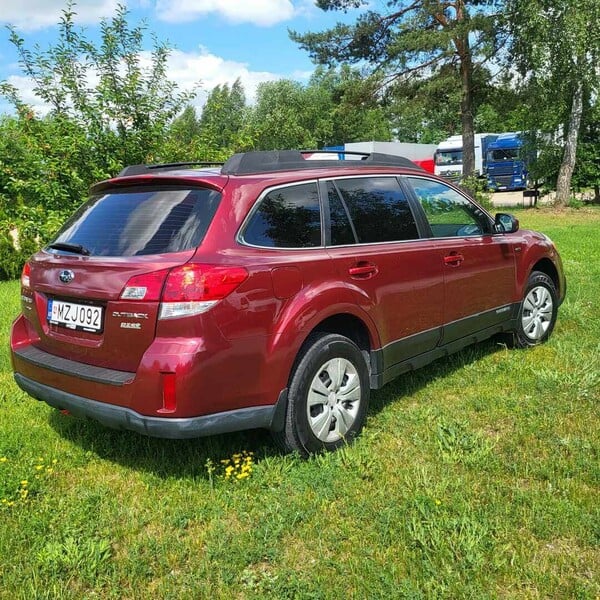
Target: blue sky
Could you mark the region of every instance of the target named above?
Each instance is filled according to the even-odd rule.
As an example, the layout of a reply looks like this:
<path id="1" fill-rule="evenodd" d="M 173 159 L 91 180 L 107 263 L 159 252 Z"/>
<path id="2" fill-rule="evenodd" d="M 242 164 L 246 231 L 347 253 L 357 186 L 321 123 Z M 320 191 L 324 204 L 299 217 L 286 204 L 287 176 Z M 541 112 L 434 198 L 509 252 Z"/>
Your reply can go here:
<path id="1" fill-rule="evenodd" d="M 318 31 L 330 27 L 340 20 L 353 21 L 359 13 L 325 13 L 314 6 L 314 0 L 79 0 L 75 8 L 78 23 L 83 26 L 91 39 L 97 37 L 99 20 L 113 15 L 117 3 L 125 4 L 130 11 L 130 25 L 146 20 L 148 30 L 175 48 L 170 59 L 170 75 L 184 90 L 200 79 L 202 88 L 195 103 L 201 107 L 206 94 L 215 85 L 233 81 L 240 76 L 250 100 L 259 82 L 281 78 L 291 78 L 305 82 L 314 68 L 307 54 L 288 38 L 288 28 L 300 31 Z M 0 0 L 0 25 L 12 24 L 31 49 L 36 43 L 43 49 L 55 39 L 58 22 L 66 0 Z M 9 33 L 3 26 L 0 30 L 0 80 L 7 80 L 21 90 L 23 98 L 41 112 L 45 109 L 31 92 L 31 84 L 22 74 L 15 51 L 8 39 Z M 7 104 L 0 99 L 0 112 L 9 111 Z M 150 50 L 151 40 L 148 35 L 147 43 Z"/>

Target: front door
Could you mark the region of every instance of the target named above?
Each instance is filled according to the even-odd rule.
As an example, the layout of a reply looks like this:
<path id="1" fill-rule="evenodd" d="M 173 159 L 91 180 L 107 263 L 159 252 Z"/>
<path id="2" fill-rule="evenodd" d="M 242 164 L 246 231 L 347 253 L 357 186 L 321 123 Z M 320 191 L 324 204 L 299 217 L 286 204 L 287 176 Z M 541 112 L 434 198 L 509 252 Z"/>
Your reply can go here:
<path id="1" fill-rule="evenodd" d="M 422 207 L 431 229 L 437 260 L 443 267 L 445 292 L 444 297 L 444 329 L 443 342 L 447 343 L 501 323 L 510 318 L 515 286 L 515 264 L 514 243 L 506 236 L 494 233 L 489 217 L 474 203 L 454 189 L 441 182 L 417 177 L 409 177 L 409 181 Z"/>

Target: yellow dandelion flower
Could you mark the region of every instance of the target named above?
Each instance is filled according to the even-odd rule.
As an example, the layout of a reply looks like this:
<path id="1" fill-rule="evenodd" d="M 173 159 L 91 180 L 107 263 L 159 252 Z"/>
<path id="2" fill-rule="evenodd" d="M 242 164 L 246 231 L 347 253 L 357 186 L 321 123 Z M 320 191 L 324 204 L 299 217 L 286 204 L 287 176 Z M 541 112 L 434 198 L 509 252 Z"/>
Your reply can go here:
<path id="1" fill-rule="evenodd" d="M 37 465 L 36 464 L 35 469 L 38 471 L 42 470 L 45 467 L 42 465 Z"/>
<path id="2" fill-rule="evenodd" d="M 26 487 L 28 485 L 28 481 L 26 480 L 21 480 L 20 484 L 22 487 Z"/>
<path id="3" fill-rule="evenodd" d="M 3 456 L 1 457 L 0 458 L 0 463 L 4 463 L 8 461 L 8 458 L 4 456 Z"/>

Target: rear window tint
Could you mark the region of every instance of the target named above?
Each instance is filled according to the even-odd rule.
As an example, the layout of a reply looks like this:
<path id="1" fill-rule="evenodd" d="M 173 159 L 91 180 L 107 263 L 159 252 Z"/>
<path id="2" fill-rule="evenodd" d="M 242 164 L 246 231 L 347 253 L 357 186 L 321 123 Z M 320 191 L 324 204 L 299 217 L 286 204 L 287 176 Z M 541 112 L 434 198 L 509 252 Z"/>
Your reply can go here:
<path id="1" fill-rule="evenodd" d="M 288 248 L 298 248 L 317 247 L 321 245 L 321 225 L 320 206 L 317 185 L 313 183 L 285 187 L 271 191 L 262 200 L 258 208 L 251 218 L 243 234 L 243 240 L 248 244 L 265 247 Z"/>
<path id="2" fill-rule="evenodd" d="M 78 244 L 89 250 L 91 256 L 132 256 L 171 253 L 192 249 L 201 243 L 218 206 L 221 196 L 217 191 L 199 188 L 143 189 L 139 188 L 111 191 L 93 196 L 73 216 L 60 231 L 54 243 Z"/>
<path id="3" fill-rule="evenodd" d="M 364 178 L 336 180 L 336 185 L 347 207 L 360 243 L 374 243 L 410 240 L 419 238 L 416 224 L 407 200 L 397 180 L 390 177 L 364 177 Z"/>

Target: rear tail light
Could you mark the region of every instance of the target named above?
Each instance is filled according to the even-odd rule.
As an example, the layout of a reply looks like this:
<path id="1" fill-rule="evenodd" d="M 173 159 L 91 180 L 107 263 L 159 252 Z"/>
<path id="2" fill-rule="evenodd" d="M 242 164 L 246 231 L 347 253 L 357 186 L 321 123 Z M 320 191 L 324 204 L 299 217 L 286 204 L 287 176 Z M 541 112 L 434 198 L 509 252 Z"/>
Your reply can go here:
<path id="1" fill-rule="evenodd" d="M 25 263 L 25 264 L 22 271 L 21 279 L 21 283 L 22 287 L 29 288 L 30 286 L 30 274 L 31 268 L 29 263 Z"/>
<path id="2" fill-rule="evenodd" d="M 156 301 L 160 300 L 160 307 L 159 318 L 166 319 L 188 316 L 204 313 L 219 301 L 233 292 L 248 276 L 248 272 L 243 267 L 227 266 L 219 266 L 200 264 L 188 264 L 169 270 L 163 270 L 132 277 L 128 282 L 121 295 L 122 300 Z"/>

